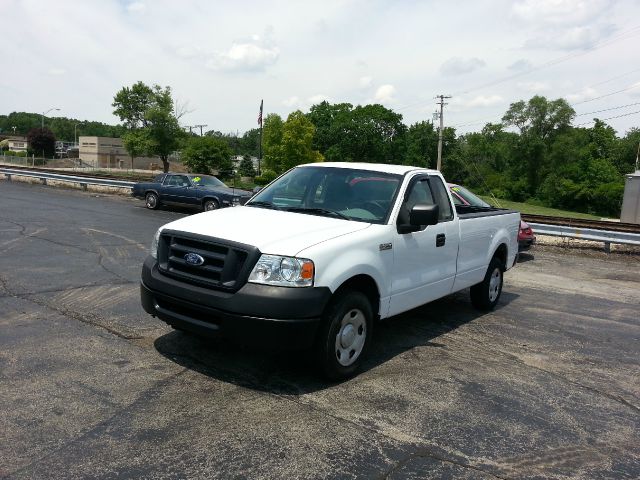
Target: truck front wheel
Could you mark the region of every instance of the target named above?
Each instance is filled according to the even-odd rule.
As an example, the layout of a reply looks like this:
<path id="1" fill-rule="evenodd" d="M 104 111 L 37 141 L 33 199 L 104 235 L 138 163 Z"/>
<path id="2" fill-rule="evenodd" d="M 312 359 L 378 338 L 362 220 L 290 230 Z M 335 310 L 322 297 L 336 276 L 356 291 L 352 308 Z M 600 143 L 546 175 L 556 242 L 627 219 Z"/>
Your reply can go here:
<path id="1" fill-rule="evenodd" d="M 493 309 L 499 300 L 502 291 L 503 281 L 503 274 L 504 268 L 502 263 L 498 258 L 494 257 L 490 263 L 484 278 L 482 282 L 471 287 L 470 292 L 472 305 L 477 309 L 483 311 L 488 311 Z"/>
<path id="2" fill-rule="evenodd" d="M 356 291 L 346 291 L 335 297 L 328 306 L 323 318 L 323 323 L 316 343 L 315 354 L 318 365 L 324 375 L 331 380 L 340 380 L 348 378 L 355 374 L 360 366 L 371 337 L 373 322 L 372 308 L 368 298 L 363 293 Z"/>

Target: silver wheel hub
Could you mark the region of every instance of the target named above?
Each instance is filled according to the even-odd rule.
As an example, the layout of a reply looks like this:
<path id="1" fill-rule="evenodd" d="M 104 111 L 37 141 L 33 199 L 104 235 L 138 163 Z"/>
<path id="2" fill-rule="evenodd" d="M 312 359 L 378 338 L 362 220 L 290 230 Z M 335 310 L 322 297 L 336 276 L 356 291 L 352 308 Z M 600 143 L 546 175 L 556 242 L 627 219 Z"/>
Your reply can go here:
<path id="1" fill-rule="evenodd" d="M 489 299 L 491 302 L 495 301 L 498 296 L 500 290 L 501 284 L 501 273 L 499 268 L 495 268 L 491 275 L 489 285 Z"/>
<path id="2" fill-rule="evenodd" d="M 349 366 L 355 362 L 362 352 L 365 342 L 367 333 L 366 330 L 366 318 L 362 311 L 358 309 L 351 309 L 343 316 L 339 330 L 336 336 L 335 345 L 336 358 L 339 363 L 344 366 Z"/>

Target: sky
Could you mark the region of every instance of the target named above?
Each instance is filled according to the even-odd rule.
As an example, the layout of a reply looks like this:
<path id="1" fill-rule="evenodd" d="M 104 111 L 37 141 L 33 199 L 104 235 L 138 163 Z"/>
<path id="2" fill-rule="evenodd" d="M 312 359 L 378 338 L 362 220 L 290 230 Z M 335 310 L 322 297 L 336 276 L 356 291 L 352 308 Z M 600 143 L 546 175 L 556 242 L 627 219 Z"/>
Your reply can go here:
<path id="1" fill-rule="evenodd" d="M 277 113 L 284 117 L 298 108 L 306 113 L 311 105 L 324 101 L 357 104 L 379 103 L 403 115 L 404 124 L 433 119 L 437 94 L 450 95 L 443 116 L 444 124 L 461 133 L 481 130 L 487 122 L 499 122 L 511 103 L 541 94 L 550 99 L 565 98 L 577 112 L 574 125 L 590 126 L 594 117 L 602 118 L 622 135 L 632 127 L 640 127 L 640 0 L 467 0 L 453 1 L 367 0 L 277 1 L 113 0 L 0 0 L 2 27 L 0 54 L 5 61 L 0 81 L 0 114 L 21 111 L 42 113 L 54 107 L 53 115 L 118 124 L 111 105 L 118 89 L 140 82 L 170 86 L 182 114 L 182 126 L 205 124 L 204 130 L 241 133 L 256 127 L 260 101 L 264 98 L 264 114 Z"/>

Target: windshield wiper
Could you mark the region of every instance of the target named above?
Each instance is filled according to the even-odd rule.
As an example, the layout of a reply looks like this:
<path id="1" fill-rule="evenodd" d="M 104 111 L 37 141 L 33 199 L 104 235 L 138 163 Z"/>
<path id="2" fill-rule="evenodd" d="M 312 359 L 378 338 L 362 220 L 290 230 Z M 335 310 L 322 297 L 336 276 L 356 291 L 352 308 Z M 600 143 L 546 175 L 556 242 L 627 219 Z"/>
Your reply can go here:
<path id="1" fill-rule="evenodd" d="M 314 214 L 328 216 L 332 216 L 347 220 L 350 220 L 350 218 L 343 214 L 337 211 L 323 208 L 294 207 L 293 207 L 288 207 L 285 211 L 304 213 Z"/>
<path id="2" fill-rule="evenodd" d="M 280 208 L 271 202 L 263 201 L 253 201 L 251 202 L 246 204 L 246 206 L 253 206 L 261 208 L 265 208 L 274 209 L 278 210 Z"/>

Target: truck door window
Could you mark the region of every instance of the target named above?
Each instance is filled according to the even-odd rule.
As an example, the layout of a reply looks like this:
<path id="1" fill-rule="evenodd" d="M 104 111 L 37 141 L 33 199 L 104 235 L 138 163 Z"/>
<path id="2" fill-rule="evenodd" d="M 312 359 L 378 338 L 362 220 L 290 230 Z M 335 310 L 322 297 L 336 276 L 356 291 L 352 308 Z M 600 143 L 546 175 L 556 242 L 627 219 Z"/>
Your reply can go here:
<path id="1" fill-rule="evenodd" d="M 450 201 L 445 187 L 442 181 L 439 177 L 434 176 L 430 178 L 430 183 L 436 202 L 439 206 L 439 221 L 441 222 L 448 221 L 453 219 L 453 213 Z"/>
<path id="2" fill-rule="evenodd" d="M 409 224 L 409 215 L 412 208 L 417 204 L 434 205 L 434 200 L 429 183 L 428 178 L 424 177 L 416 181 L 409 188 L 409 190 L 405 196 L 405 200 L 400 210 L 397 223 L 400 225 L 404 225 Z"/>

